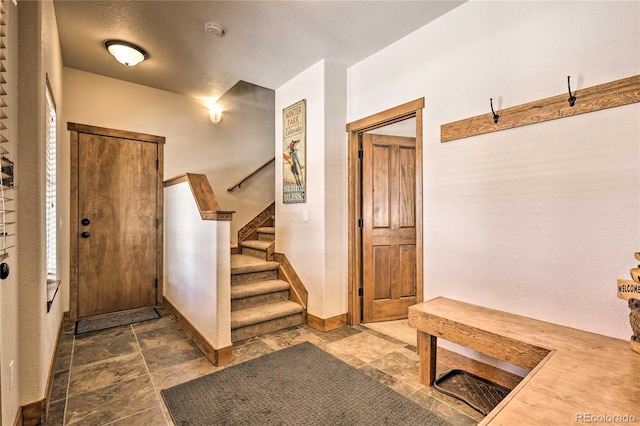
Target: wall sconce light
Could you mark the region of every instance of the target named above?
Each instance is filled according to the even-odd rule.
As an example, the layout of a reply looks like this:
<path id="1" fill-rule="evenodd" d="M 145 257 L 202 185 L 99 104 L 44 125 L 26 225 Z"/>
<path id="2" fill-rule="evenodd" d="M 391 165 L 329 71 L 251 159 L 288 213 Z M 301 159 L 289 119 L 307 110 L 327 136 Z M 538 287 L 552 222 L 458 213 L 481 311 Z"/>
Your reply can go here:
<path id="1" fill-rule="evenodd" d="M 134 66 L 146 59 L 147 53 L 140 47 L 128 42 L 117 40 L 107 40 L 104 44 L 109 53 L 119 62 L 128 66 Z"/>
<path id="2" fill-rule="evenodd" d="M 219 124 L 222 120 L 222 112 L 223 114 L 222 108 L 218 105 L 217 104 L 212 106 L 209 109 L 209 115 L 210 121 L 214 124 Z"/>

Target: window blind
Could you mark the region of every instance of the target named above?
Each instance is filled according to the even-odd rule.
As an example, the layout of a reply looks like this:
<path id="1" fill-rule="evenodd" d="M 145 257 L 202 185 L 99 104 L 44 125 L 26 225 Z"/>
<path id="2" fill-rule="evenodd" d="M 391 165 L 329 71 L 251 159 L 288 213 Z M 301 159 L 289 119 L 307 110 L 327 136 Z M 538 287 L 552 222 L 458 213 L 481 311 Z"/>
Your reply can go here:
<path id="1" fill-rule="evenodd" d="M 8 203 L 11 199 L 7 191 L 14 186 L 13 179 L 13 162 L 5 155 L 10 154 L 5 145 L 9 140 L 6 135 L 8 118 L 7 113 L 8 108 L 6 87 L 7 83 L 6 77 L 7 69 L 5 63 L 7 59 L 6 30 L 6 12 L 4 2 L 0 2 L 0 7 L 0 262 L 4 262 L 9 256 L 8 249 L 12 247 L 9 237 L 13 234 L 10 229 L 13 224 L 10 218 L 13 211 L 8 209 Z"/>
<path id="2" fill-rule="evenodd" d="M 46 106 L 46 115 L 45 119 L 46 125 L 46 259 L 48 279 L 53 280 L 57 279 L 56 234 L 57 213 L 56 186 L 56 169 L 57 157 L 56 153 L 57 131 L 56 125 L 57 119 L 55 104 L 47 77 Z"/>

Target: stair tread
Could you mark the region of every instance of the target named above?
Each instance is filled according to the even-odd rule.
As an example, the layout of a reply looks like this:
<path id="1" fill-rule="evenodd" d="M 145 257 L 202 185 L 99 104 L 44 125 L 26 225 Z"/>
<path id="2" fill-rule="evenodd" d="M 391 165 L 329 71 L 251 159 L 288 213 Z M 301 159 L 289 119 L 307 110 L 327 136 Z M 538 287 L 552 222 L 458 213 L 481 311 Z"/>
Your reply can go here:
<path id="1" fill-rule="evenodd" d="M 277 270 L 280 264 L 277 262 L 267 261 L 251 256 L 239 254 L 231 255 L 230 268 L 231 266 L 231 274 L 234 275 L 255 272 L 260 272 L 264 271 Z"/>
<path id="2" fill-rule="evenodd" d="M 275 292 L 286 291 L 290 289 L 290 285 L 288 282 L 281 280 L 267 280 L 263 281 L 260 281 L 243 284 L 239 284 L 231 286 L 231 300 L 271 293 Z"/>
<path id="3" fill-rule="evenodd" d="M 246 240 L 240 243 L 241 247 L 245 247 L 260 250 L 266 251 L 272 244 L 273 246 L 273 241 L 255 240 Z"/>
<path id="4" fill-rule="evenodd" d="M 260 227 L 256 229 L 258 233 L 269 234 L 275 234 L 275 227 Z"/>
<path id="5" fill-rule="evenodd" d="M 233 330 L 239 328 L 261 323 L 267 321 L 301 313 L 303 312 L 302 306 L 292 301 L 283 301 L 235 311 L 231 312 L 231 329 Z"/>

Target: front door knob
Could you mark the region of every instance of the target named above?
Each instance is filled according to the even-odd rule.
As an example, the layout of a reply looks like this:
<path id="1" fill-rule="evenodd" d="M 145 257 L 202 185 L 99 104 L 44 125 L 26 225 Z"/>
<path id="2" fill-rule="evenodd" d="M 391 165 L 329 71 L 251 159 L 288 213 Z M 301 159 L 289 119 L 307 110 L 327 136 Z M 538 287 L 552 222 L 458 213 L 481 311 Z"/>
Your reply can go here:
<path id="1" fill-rule="evenodd" d="M 88 226 L 90 224 L 90 220 L 88 218 L 84 218 L 81 220 L 81 224 L 84 226 Z"/>
<path id="2" fill-rule="evenodd" d="M 88 238 L 90 237 L 90 233 L 85 231 L 86 232 L 82 232 L 81 235 L 82 238 Z"/>

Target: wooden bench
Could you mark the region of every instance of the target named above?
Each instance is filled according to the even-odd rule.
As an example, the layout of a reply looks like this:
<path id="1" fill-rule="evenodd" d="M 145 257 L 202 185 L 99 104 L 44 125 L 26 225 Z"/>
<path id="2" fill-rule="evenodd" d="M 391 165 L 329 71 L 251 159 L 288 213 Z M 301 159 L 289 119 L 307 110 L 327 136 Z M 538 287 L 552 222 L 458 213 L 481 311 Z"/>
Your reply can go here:
<path id="1" fill-rule="evenodd" d="M 600 422 L 618 424 L 640 422 L 640 355 L 629 350 L 630 342 L 441 297 L 409 307 L 409 325 L 418 330 L 418 346 L 420 354 L 420 379 L 422 383 L 431 386 L 435 379 L 437 337 L 441 338 L 524 368 L 532 370 L 520 383 L 480 424 L 485 425 L 550 425 Z"/>

